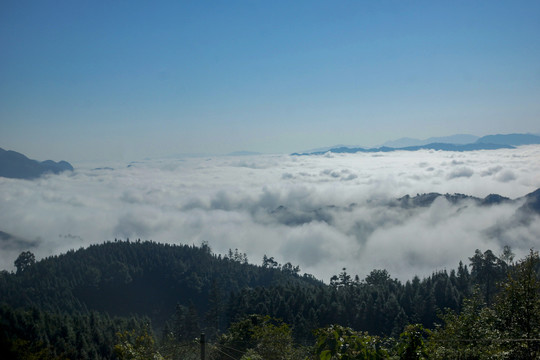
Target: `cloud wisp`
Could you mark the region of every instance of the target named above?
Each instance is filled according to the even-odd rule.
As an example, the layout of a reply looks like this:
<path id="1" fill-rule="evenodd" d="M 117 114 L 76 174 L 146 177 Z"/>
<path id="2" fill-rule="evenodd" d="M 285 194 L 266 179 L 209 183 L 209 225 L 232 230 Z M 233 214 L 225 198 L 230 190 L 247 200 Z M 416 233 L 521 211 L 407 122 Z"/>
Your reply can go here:
<path id="1" fill-rule="evenodd" d="M 272 155 L 156 160 L 99 168 L 79 168 L 74 173 L 49 176 L 32 181 L 0 178 L 0 268 L 13 270 L 12 263 L 21 251 L 32 250 L 38 258 L 117 238 L 150 239 L 160 242 L 198 244 L 206 240 L 216 253 L 225 253 L 230 248 L 246 252 L 251 263 L 261 263 L 263 255 L 273 256 L 282 263 L 290 262 L 326 281 L 344 267 L 351 273 L 364 277 L 370 270 L 385 268 L 394 276 L 404 280 L 416 275 L 423 276 L 437 270 L 454 268 L 459 260 L 467 261 L 476 248 L 500 251 L 504 245 L 511 245 L 518 255 L 526 253 L 529 248 L 538 246 L 540 235 L 540 221 L 537 214 L 527 221 L 516 219 L 519 201 L 484 207 L 469 199 L 455 204 L 441 197 L 424 207 L 400 206 L 396 201 L 399 197 L 432 192 L 466 194 L 483 198 L 493 192 L 514 199 L 540 188 L 540 146 L 525 146 L 516 149 L 457 153 L 425 150 L 413 152 L 338 154 L 299 157 L 284 155 Z"/>

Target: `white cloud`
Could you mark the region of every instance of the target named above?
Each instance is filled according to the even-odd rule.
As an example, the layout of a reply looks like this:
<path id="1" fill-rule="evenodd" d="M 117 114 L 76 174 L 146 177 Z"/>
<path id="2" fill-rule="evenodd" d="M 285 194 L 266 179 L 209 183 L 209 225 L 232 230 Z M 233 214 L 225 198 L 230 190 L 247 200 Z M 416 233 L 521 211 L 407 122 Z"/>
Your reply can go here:
<path id="1" fill-rule="evenodd" d="M 495 177 L 496 180 L 502 182 L 508 182 L 512 181 L 516 179 L 516 176 L 513 171 L 509 170 L 506 170 L 498 174 Z"/>
<path id="2" fill-rule="evenodd" d="M 454 206 L 441 197 L 430 206 L 414 208 L 399 207 L 394 201 L 401 196 L 432 192 L 459 193 L 482 197 L 495 193 L 512 198 L 520 197 L 540 187 L 540 146 L 526 146 L 517 149 L 460 153 L 428 151 L 293 157 L 284 155 L 148 161 L 127 165 L 118 163 L 111 169 L 80 168 L 73 173 L 47 177 L 33 181 L 0 179 L 0 230 L 16 238 L 0 239 L 0 268 L 10 269 L 19 252 L 29 249 L 41 257 L 116 238 L 142 238 L 161 242 L 197 244 L 207 240 L 215 252 L 224 253 L 230 248 L 246 252 L 251 262 L 260 263 L 263 255 L 274 256 L 280 263 L 290 262 L 326 281 L 343 267 L 362 277 L 375 268 L 386 268 L 394 276 L 403 279 L 430 274 L 434 270 L 455 267 L 459 260 L 466 262 L 476 248 L 498 251 L 506 244 L 512 245 L 518 254 L 525 254 L 540 236 L 539 216 L 520 222 L 515 219 L 518 203 L 483 208 L 469 202 Z"/>
<path id="3" fill-rule="evenodd" d="M 447 179 L 452 179 L 460 177 L 465 177 L 469 178 L 470 177 L 474 174 L 474 170 L 470 169 L 472 168 L 464 167 L 462 167 L 452 171 L 447 177 Z"/>

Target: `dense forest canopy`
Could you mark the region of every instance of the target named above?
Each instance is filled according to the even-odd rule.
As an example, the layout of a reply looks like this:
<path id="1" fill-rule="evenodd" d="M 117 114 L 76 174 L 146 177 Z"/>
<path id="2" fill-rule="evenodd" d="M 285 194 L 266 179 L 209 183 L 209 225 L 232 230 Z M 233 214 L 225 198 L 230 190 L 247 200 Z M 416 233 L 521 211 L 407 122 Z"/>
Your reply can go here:
<path id="1" fill-rule="evenodd" d="M 468 264 L 459 263 L 456 269 L 439 271 L 422 279 L 416 277 L 404 283 L 394 278 L 384 269 L 375 269 L 363 279 L 348 273 L 344 267 L 326 284 L 307 274 L 301 275 L 299 267 L 289 263 L 279 264 L 273 257 L 265 255 L 259 265 L 249 264 L 246 254 L 231 249 L 226 255 L 214 254 L 206 243 L 199 246 L 161 244 L 149 241 L 120 241 L 116 240 L 36 261 L 32 252 L 24 252 L 15 260 L 16 272 L 2 271 L 0 275 L 2 347 L 11 355 L 24 351 L 51 357 L 105 359 L 126 356 L 126 351 L 134 346 L 153 353 L 179 352 L 178 344 L 191 344 L 204 331 L 209 342 L 241 350 L 242 356 L 274 351 L 268 343 L 265 350 L 257 348 L 266 336 L 284 336 L 291 345 L 284 351 L 291 358 L 315 351 L 311 348 L 315 342 L 319 352 L 338 358 L 327 338 L 336 333 L 360 349 L 368 343 L 378 344 L 373 351 L 397 352 L 384 341 L 408 341 L 429 339 L 439 339 L 450 334 L 472 334 L 489 337 L 495 334 L 475 334 L 475 327 L 502 327 L 512 332 L 511 338 L 538 332 L 538 255 L 532 252 L 525 260 L 515 263 L 511 249 L 507 246 L 501 254 L 478 250 L 470 257 Z M 513 317 L 518 299 L 526 299 L 526 325 L 522 325 L 523 319 Z M 489 351 L 496 352 L 509 344 L 492 344 Z M 244 340 L 235 339 L 235 331 L 244 331 Z M 433 353 L 449 353 L 449 348 L 439 349 Z M 525 276 L 529 284 L 521 284 Z M 251 318 L 255 315 L 268 318 Z"/>

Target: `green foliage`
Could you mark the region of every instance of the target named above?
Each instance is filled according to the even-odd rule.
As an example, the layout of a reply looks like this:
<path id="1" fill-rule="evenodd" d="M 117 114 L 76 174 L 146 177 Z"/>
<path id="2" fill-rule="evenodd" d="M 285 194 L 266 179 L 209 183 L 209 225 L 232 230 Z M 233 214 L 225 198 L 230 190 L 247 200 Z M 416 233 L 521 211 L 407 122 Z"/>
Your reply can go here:
<path id="1" fill-rule="evenodd" d="M 413 324 L 405 327 L 404 331 L 400 334 L 399 341 L 396 347 L 396 353 L 399 357 L 399 359 L 406 360 L 414 360 L 429 359 L 426 350 L 425 336 L 429 334 L 429 331 L 425 329 L 421 324 Z"/>
<path id="2" fill-rule="evenodd" d="M 381 339 L 376 336 L 370 336 L 369 334 L 355 331 L 349 328 L 338 325 L 332 325 L 326 328 L 320 329 L 315 332 L 317 339 L 314 352 L 318 359 L 323 360 L 329 360 L 340 359 L 345 360 L 368 359 L 372 360 L 388 358 L 388 353 L 384 348 Z"/>
<path id="3" fill-rule="evenodd" d="M 0 354 L 3 359 L 13 359 L 36 360 L 47 360 L 66 359 L 63 355 L 55 356 L 51 348 L 46 346 L 42 343 L 34 343 L 30 341 L 17 338 L 9 343 L 0 344 L 2 348 Z"/>
<path id="4" fill-rule="evenodd" d="M 502 286 L 502 290 L 496 300 L 494 310 L 496 314 L 496 325 L 504 339 L 521 339 L 522 341 L 514 342 L 506 341 L 502 342 L 501 346 L 511 359 L 536 359 L 540 358 L 540 312 L 540 282 L 538 276 L 538 269 L 540 262 L 538 253 L 531 250 L 528 256 L 517 264 L 509 274 L 507 279 Z"/>
<path id="5" fill-rule="evenodd" d="M 175 340 L 180 344 L 190 342 L 195 338 L 199 336 L 201 332 L 199 324 L 199 320 L 195 306 L 191 302 L 189 308 L 178 304 L 174 315 L 172 321 L 172 334 Z"/>
<path id="6" fill-rule="evenodd" d="M 505 247 L 503 254 L 500 259 L 494 255 L 492 251 L 488 250 L 483 253 L 477 249 L 474 256 L 470 258 L 472 269 L 471 274 L 477 283 L 481 288 L 484 294 L 487 305 L 491 305 L 494 296 L 497 290 L 497 282 L 501 281 L 504 277 L 508 267 L 507 261 L 512 261 L 513 255 L 509 247 Z"/>
<path id="7" fill-rule="evenodd" d="M 365 331 L 378 336 L 397 336 L 407 323 L 420 323 L 427 328 L 433 327 L 438 312 L 445 308 L 458 309 L 474 278 L 469 276 L 466 265 L 459 268 L 458 275 L 439 272 L 421 280 L 417 278 L 404 284 L 392 278 L 386 270 L 374 270 L 363 281 L 347 273 L 345 269 L 333 278 L 331 287 L 308 275 L 299 276 L 299 268 L 288 263 L 281 266 L 271 257 L 264 256 L 262 266 L 248 265 L 246 256 L 236 249 L 223 257 L 213 254 L 209 246 L 166 245 L 147 241 L 143 242 L 115 241 L 92 246 L 41 260 L 31 265 L 21 260 L 23 270 L 16 274 L 0 273 L 0 289 L 4 301 L 12 306 L 34 306 L 50 312 L 85 313 L 92 311 L 105 312 L 117 316 L 128 317 L 132 314 L 149 317 L 156 330 L 160 332 L 167 324 L 178 340 L 195 338 L 201 330 L 214 340 L 233 321 L 249 314 L 260 314 L 282 319 L 292 327 L 295 341 L 305 344 L 313 342 L 312 329 L 323 327 L 334 323 Z M 190 311 L 178 312 L 178 305 Z"/>
<path id="8" fill-rule="evenodd" d="M 161 339 L 159 349 L 159 353 L 166 359 L 200 360 L 200 344 L 198 338 L 194 338 L 189 342 L 178 342 L 172 333 L 165 333 Z M 213 359 L 211 356 L 209 359 Z"/>
<path id="9" fill-rule="evenodd" d="M 473 297 L 464 301 L 461 313 L 450 311 L 441 317 L 444 324 L 433 331 L 430 341 L 430 353 L 433 358 L 439 359 L 536 359 L 540 358 L 540 344 L 538 340 L 540 336 L 540 283 L 538 279 L 538 253 L 531 251 L 528 257 L 516 264 L 510 272 L 506 281 L 501 283 L 501 290 L 495 298 L 493 305 L 489 306 L 484 302 L 485 298 L 479 290 L 475 291 Z"/>
<path id="10" fill-rule="evenodd" d="M 26 251 L 21 253 L 15 261 L 14 264 L 17 270 L 17 273 L 21 273 L 26 270 L 35 263 L 35 257 L 33 253 L 29 251 Z"/>
<path id="11" fill-rule="evenodd" d="M 57 256 L 46 258 L 36 263 L 31 252 L 23 252 L 16 261 L 18 274 L 0 273 L 0 290 L 2 301 L 12 306 L 34 306 L 50 312 L 85 313 L 92 310 L 127 317 L 133 314 L 149 317 L 156 328 L 162 329 L 175 313 L 177 303 L 187 308 L 192 302 L 197 317 L 196 322 L 213 337 L 227 326 L 229 320 L 225 311 L 231 294 L 238 294 L 243 288 L 268 287 L 275 283 L 293 283 L 324 287 L 323 282 L 299 276 L 292 265 L 284 270 L 267 268 L 248 264 L 246 255 L 237 250 L 224 257 L 212 253 L 208 245 L 196 246 L 160 244 L 149 241 L 114 241 L 88 247 Z M 219 294 L 219 289 L 227 289 L 227 293 Z"/>
<path id="12" fill-rule="evenodd" d="M 0 359 L 7 359 L 107 359 L 114 358 L 113 349 L 116 339 L 116 333 L 132 329 L 136 331 L 143 327 L 144 321 L 134 318 L 129 320 L 125 319 L 111 318 L 105 315 L 92 312 L 86 315 L 56 314 L 42 311 L 36 308 L 30 309 L 14 309 L 6 305 L 0 305 Z"/>
<path id="13" fill-rule="evenodd" d="M 394 359 L 453 358 L 477 359 L 498 358 L 530 359 L 539 357 L 540 317 L 538 270 L 538 254 L 533 252 L 524 260 L 514 264 L 511 249 L 506 247 L 501 257 L 479 250 L 470 258 L 472 272 L 461 261 L 457 271 L 440 271 L 422 279 L 416 277 L 404 284 L 392 278 L 386 270 L 373 270 L 363 281 L 344 270 L 332 277 L 330 287 L 308 275 L 299 275 L 299 268 L 289 263 L 282 265 L 265 255 L 262 266 L 248 265 L 246 256 L 236 250 L 223 257 L 213 254 L 209 246 L 165 245 L 152 242 L 114 241 L 36 261 L 30 252 L 22 253 L 16 261 L 18 273 L 0 272 L 0 292 L 6 305 L 0 307 L 0 358 L 95 359 L 162 357 L 166 359 L 197 359 L 199 344 L 195 342 L 203 330 L 210 342 L 207 354 L 209 359 L 307 359 L 306 346 L 310 346 L 312 355 L 322 359 L 390 358 Z M 142 326 L 150 321 L 137 320 L 147 315 L 161 337 L 157 342 L 150 329 Z M 123 317 L 111 319 L 106 314 Z"/>
<path id="14" fill-rule="evenodd" d="M 489 359 L 498 351 L 491 340 L 499 337 L 497 331 L 493 328 L 492 324 L 494 317 L 493 311 L 484 304 L 484 298 L 479 290 L 475 290 L 473 297 L 465 300 L 460 314 L 453 311 L 449 311 L 441 317 L 445 325 L 437 328 L 432 332 L 430 339 L 430 348 L 431 354 L 434 358 L 445 359 L 452 359 L 456 358 L 467 359 Z"/>
<path id="15" fill-rule="evenodd" d="M 219 341 L 219 345 L 227 355 L 228 358 L 255 359 L 266 359 L 285 360 L 296 359 L 293 344 L 292 334 L 288 325 L 277 319 L 272 318 L 268 316 L 255 315 L 251 315 L 231 325 L 227 333 L 223 334 Z"/>
<path id="16" fill-rule="evenodd" d="M 114 348 L 115 355 L 121 360 L 164 360 L 163 356 L 157 351 L 154 338 L 151 334 L 151 330 L 147 327 L 138 332 L 134 330 L 130 331 L 126 331 L 117 334 L 118 341 Z"/>
<path id="17" fill-rule="evenodd" d="M 387 270 L 380 270 L 374 269 L 376 270 L 372 270 L 365 280 L 367 284 L 372 285 L 384 286 L 388 281 L 391 281 L 390 275 Z"/>

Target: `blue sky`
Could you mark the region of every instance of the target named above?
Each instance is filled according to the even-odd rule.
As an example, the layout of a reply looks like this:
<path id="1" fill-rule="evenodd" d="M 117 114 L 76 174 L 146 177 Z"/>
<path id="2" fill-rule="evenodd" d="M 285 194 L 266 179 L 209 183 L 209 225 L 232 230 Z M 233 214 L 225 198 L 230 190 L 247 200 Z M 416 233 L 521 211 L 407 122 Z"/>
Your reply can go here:
<path id="1" fill-rule="evenodd" d="M 159 1 L 4 1 L 0 2 L 0 147 L 20 151 L 33 158 L 76 161 L 95 160 L 130 160 L 145 157 L 192 153 L 224 153 L 240 150 L 283 153 L 336 144 L 373 146 L 403 136 L 422 138 L 460 133 L 483 134 L 540 131 L 540 1 Z"/>

